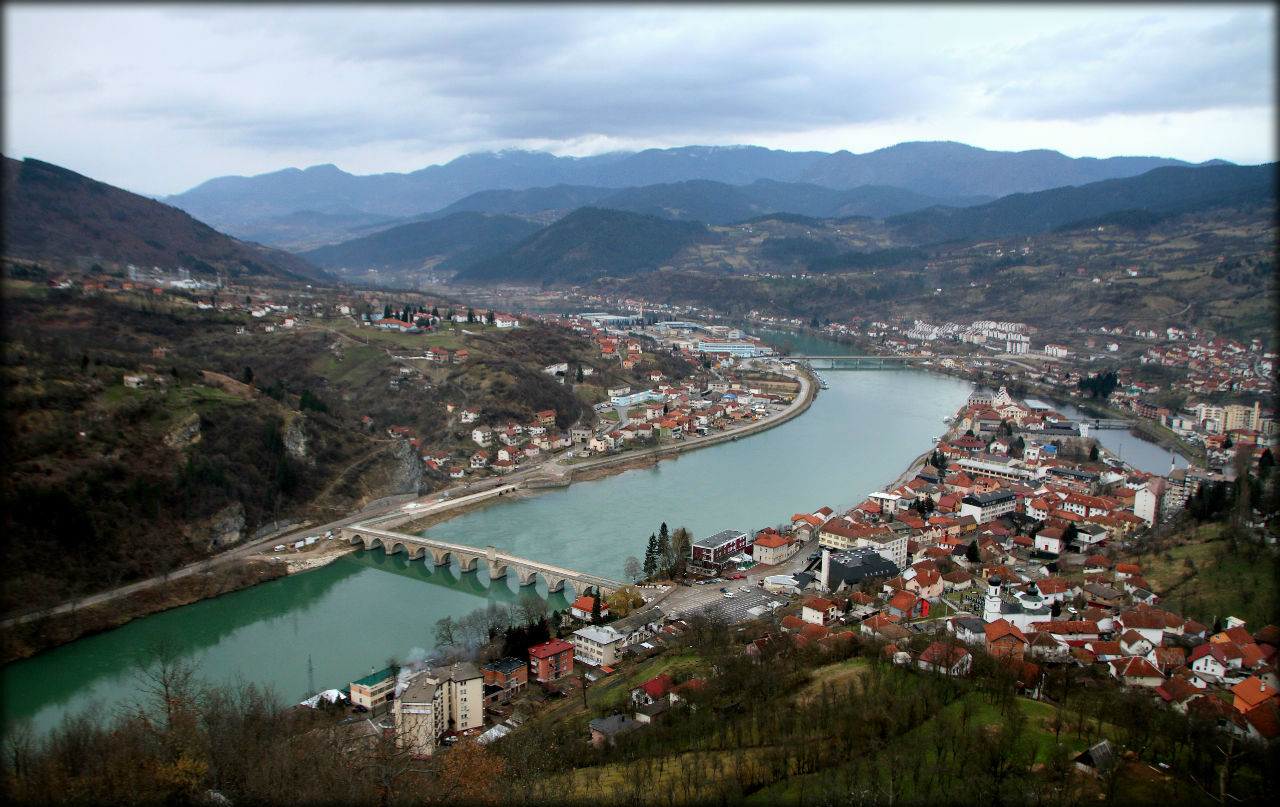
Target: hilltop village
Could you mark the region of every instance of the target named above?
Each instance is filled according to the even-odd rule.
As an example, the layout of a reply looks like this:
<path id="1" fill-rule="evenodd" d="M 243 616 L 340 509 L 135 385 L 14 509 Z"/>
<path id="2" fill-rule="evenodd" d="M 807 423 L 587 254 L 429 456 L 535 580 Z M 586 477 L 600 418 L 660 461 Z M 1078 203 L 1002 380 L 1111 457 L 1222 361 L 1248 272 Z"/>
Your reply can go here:
<path id="1" fill-rule="evenodd" d="M 690 543 L 669 581 L 645 557 L 647 578 L 620 599 L 584 594 L 559 618 L 557 635 L 527 646 L 522 655 L 493 657 L 494 647 L 473 659 L 389 667 L 311 700 L 349 701 L 374 734 L 400 737 L 413 754 L 430 756 L 442 745 L 473 737 L 485 745 L 513 733 L 530 715 L 526 705 L 609 684 L 656 656 L 677 651 L 707 621 L 745 626 L 738 652 L 759 663 L 802 650 L 846 656 L 852 646 L 869 647 L 887 663 L 943 677 L 966 677 L 980 658 L 999 664 L 1017 695 L 1048 699 L 1048 681 L 1072 668 L 1177 711 L 1213 721 L 1226 735 L 1269 743 L 1280 737 L 1277 661 L 1280 629 L 1225 615 L 1192 614 L 1157 595 L 1139 563 L 1122 560 L 1150 529 L 1173 516 L 1217 477 L 1193 470 L 1166 478 L 1132 470 L 1113 457 L 1102 457 L 1073 423 L 1037 401 L 1018 401 L 1002 389 L 974 392 L 952 423 L 951 433 L 901 479 L 842 513 L 827 506 L 795 514 L 786 528 L 728 529 Z M 660 674 L 628 685 L 627 708 L 584 721 L 583 736 L 600 748 L 686 707 L 713 679 L 714 671 L 682 676 Z M 1119 753 L 1105 738 L 1076 761 L 1096 774 Z"/>

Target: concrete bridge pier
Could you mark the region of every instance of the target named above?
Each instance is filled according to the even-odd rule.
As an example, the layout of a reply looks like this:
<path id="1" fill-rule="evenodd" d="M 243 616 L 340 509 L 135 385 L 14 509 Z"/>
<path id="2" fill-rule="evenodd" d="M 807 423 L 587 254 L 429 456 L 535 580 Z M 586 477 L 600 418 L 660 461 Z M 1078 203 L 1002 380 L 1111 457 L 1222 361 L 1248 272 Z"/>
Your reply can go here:
<path id="1" fill-rule="evenodd" d="M 486 548 L 485 554 L 485 558 L 489 573 L 489 577 L 491 581 L 501 579 L 506 577 L 508 569 L 507 564 L 498 560 L 496 548 L 491 545 Z"/>

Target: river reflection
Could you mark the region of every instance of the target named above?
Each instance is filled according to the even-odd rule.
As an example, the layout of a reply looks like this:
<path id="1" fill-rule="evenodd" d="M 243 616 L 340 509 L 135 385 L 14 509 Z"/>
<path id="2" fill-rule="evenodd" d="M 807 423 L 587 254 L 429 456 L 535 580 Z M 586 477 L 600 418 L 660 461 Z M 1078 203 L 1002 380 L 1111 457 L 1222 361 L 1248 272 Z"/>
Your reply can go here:
<path id="1" fill-rule="evenodd" d="M 327 566 L 145 618 L 0 669 L 5 724 L 24 719 L 40 732 L 52 727 L 62 716 L 87 711 L 99 712 L 136 699 L 138 672 L 159 645 L 194 664 L 204 680 L 228 682 L 240 677 L 270 687 L 284 700 L 300 700 L 318 688 L 341 687 L 392 657 L 402 660 L 423 655 L 433 647 L 434 622 L 448 615 L 458 616 L 490 603 L 511 604 L 528 596 L 545 600 L 550 611 L 569 607 L 562 591 L 547 597 L 545 585 L 513 588 L 514 580 L 501 579 L 490 585 L 485 571 L 460 574 L 455 565 L 437 567 L 376 551 L 359 550 Z"/>

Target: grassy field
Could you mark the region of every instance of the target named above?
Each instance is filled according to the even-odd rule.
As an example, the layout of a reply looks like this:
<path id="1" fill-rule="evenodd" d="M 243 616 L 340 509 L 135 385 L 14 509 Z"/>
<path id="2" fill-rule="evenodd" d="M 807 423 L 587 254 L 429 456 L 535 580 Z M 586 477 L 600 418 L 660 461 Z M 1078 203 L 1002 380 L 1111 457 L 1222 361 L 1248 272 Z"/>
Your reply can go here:
<path id="1" fill-rule="evenodd" d="M 1231 551 L 1229 542 L 1221 536 L 1226 525 L 1206 524 L 1175 538 L 1173 544 L 1162 552 L 1130 556 L 1130 560 L 1140 565 L 1147 580 L 1162 597 L 1182 613 L 1210 626 L 1215 619 L 1236 616 L 1247 621 L 1249 626 L 1260 626 L 1277 620 L 1277 611 L 1280 604 L 1277 600 L 1276 562 L 1264 548 L 1258 557 L 1251 557 L 1244 546 Z"/>
<path id="2" fill-rule="evenodd" d="M 994 733 L 1005 720 L 998 709 L 974 693 L 951 704 L 929 719 L 894 740 L 895 744 L 907 753 L 924 755 L 922 768 L 927 770 L 939 765 L 937 745 L 933 740 L 941 721 L 958 722 L 967 703 L 971 723 Z M 1061 742 L 1073 756 L 1090 746 L 1089 740 L 1078 738 L 1064 728 L 1056 739 L 1051 725 L 1055 709 L 1047 703 L 1019 697 L 1014 701 L 1026 720 L 1020 747 L 1032 754 L 1036 765 L 1044 764 L 1050 758 L 1053 748 Z M 751 795 L 746 802 L 761 805 L 799 805 L 810 802 L 816 794 L 829 792 L 833 780 L 857 781 L 859 775 L 854 761 L 845 765 L 809 774 L 792 775 Z M 869 786 L 877 783 L 862 781 Z M 1027 744 L 1034 746 L 1033 753 Z"/>
<path id="3" fill-rule="evenodd" d="M 345 346 L 341 362 L 330 351 L 316 357 L 311 364 L 311 371 L 336 385 L 349 386 L 363 386 L 369 383 L 388 366 L 388 359 L 384 350 L 374 345 L 365 346 Z"/>
<path id="4" fill-rule="evenodd" d="M 484 335 L 489 338 L 502 338 L 508 331 L 480 323 L 459 326 L 455 329 L 445 328 L 437 333 L 411 334 L 385 330 L 371 326 L 358 326 L 352 322 L 341 322 L 332 327 L 354 339 L 395 349 L 416 350 L 422 351 L 434 346 L 450 350 L 464 349 L 475 351 L 469 335 L 464 330 L 474 335 Z"/>

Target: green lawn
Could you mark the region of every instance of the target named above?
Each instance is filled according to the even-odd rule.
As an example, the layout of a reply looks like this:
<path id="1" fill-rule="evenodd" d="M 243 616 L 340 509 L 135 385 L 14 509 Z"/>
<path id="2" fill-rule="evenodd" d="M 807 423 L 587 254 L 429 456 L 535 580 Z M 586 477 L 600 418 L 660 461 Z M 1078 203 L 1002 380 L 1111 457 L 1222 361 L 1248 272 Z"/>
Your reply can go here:
<path id="1" fill-rule="evenodd" d="M 1243 546 L 1232 553 L 1227 542 L 1219 538 L 1223 525 L 1207 524 L 1200 527 L 1189 543 L 1171 547 L 1165 552 L 1132 558 L 1142 567 L 1144 576 L 1161 596 L 1180 612 L 1210 626 L 1215 619 L 1236 616 L 1247 621 L 1249 626 L 1260 626 L 1274 620 L 1278 607 L 1274 561 L 1263 548 L 1256 559 L 1251 559 Z"/>
<path id="2" fill-rule="evenodd" d="M 413 350 L 424 351 L 432 346 L 452 350 L 463 348 L 475 353 L 469 336 L 462 331 L 466 330 L 476 335 L 483 334 L 491 338 L 505 336 L 505 330 L 479 323 L 459 326 L 455 329 L 445 328 L 437 333 L 411 334 L 385 330 L 372 326 L 358 326 L 353 323 L 342 323 L 333 327 L 359 341 L 367 340 L 370 345 L 379 345 L 397 350 Z"/>
<path id="3" fill-rule="evenodd" d="M 336 385 L 351 386 L 363 386 L 372 381 L 388 364 L 389 360 L 382 348 L 374 345 L 362 346 L 345 345 L 343 361 L 338 361 L 333 352 L 326 352 L 316 357 L 311 364 L 311 371 L 325 378 Z"/>

